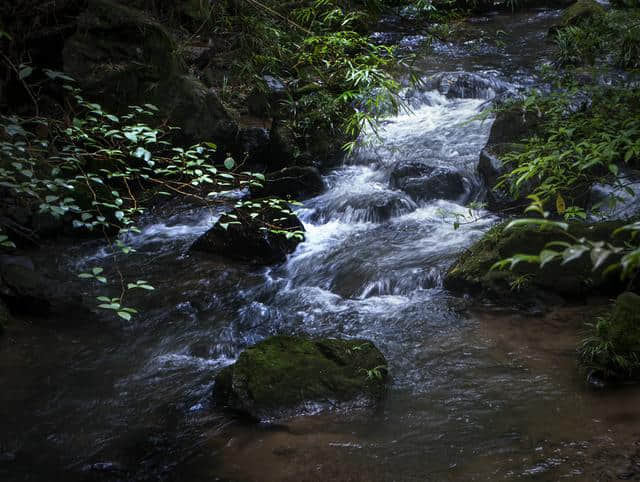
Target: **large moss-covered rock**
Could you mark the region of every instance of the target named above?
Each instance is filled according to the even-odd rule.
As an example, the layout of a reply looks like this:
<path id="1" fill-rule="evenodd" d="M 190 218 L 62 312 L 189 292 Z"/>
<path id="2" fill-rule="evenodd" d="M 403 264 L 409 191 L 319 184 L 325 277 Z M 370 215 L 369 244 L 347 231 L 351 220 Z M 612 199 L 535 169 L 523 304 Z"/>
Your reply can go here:
<path id="1" fill-rule="evenodd" d="M 618 296 L 614 305 L 610 320 L 611 320 L 609 332 L 610 338 L 618 351 L 627 353 L 634 352 L 640 353 L 640 295 L 629 292 L 625 292 Z"/>
<path id="2" fill-rule="evenodd" d="M 192 249 L 223 255 L 239 261 L 267 265 L 285 261 L 288 254 L 293 252 L 298 244 L 303 240 L 304 227 L 298 218 L 278 201 L 271 202 L 267 200 L 261 202 L 262 207 L 255 208 L 250 205 L 238 208 L 233 211 L 222 216 L 218 222 L 195 242 Z M 287 231 L 298 235 L 287 234 Z"/>
<path id="3" fill-rule="evenodd" d="M 340 403 L 349 402 L 359 406 L 370 406 L 384 396 L 387 371 L 385 357 L 371 342 L 364 340 L 314 339 L 285 336 L 275 336 L 245 350 L 234 364 L 222 370 L 216 378 L 215 390 L 217 399 L 226 406 L 259 420 L 282 417 L 311 406 L 330 407 Z"/>
<path id="4" fill-rule="evenodd" d="M 554 34 L 559 30 L 571 26 L 577 25 L 585 21 L 595 17 L 604 15 L 606 11 L 603 6 L 594 0 L 579 0 L 567 8 L 566 8 L 557 24 L 551 27 L 550 34 Z"/>
<path id="5" fill-rule="evenodd" d="M 179 134 L 187 144 L 213 140 L 222 144 L 235 139 L 237 127 L 224 108 L 213 90 L 207 88 L 199 81 L 187 73 L 178 54 L 177 44 L 168 30 L 145 11 L 134 8 L 114 0 L 90 0 L 85 11 L 79 16 L 77 32 L 67 40 L 63 52 L 64 70 L 76 78 L 88 97 L 117 112 L 125 110 L 128 105 L 151 103 L 157 105 L 170 124 L 181 128 Z"/>
<path id="6" fill-rule="evenodd" d="M 538 255 L 550 242 L 568 240 L 561 231 L 555 230 L 541 229 L 535 226 L 530 226 L 504 230 L 505 224 L 500 224 L 491 229 L 459 258 L 447 272 L 444 282 L 445 287 L 453 291 L 470 293 L 487 297 L 494 300 L 512 302 L 537 300 L 560 301 L 564 297 L 578 297 L 592 292 L 605 293 L 618 292 L 623 288 L 617 276 L 605 276 L 602 269 L 593 271 L 588 254 L 563 265 L 558 261 L 549 262 L 542 269 L 536 264 L 518 263 L 513 270 L 490 270 L 497 261 L 519 254 Z M 615 222 L 605 222 L 592 224 L 571 223 L 569 233 L 577 238 L 586 238 L 593 241 L 609 240 L 612 232 L 623 224 Z"/>
<path id="7" fill-rule="evenodd" d="M 580 357 L 582 364 L 589 369 L 588 381 L 598 381 L 597 386 L 602 386 L 602 379 L 625 379 L 632 378 L 636 380 L 640 378 L 640 295 L 630 292 L 624 292 L 618 296 L 610 313 L 595 319 L 593 323 L 589 324 L 589 334 L 580 347 Z"/>
<path id="8" fill-rule="evenodd" d="M 180 72 L 178 60 L 175 54 L 176 46 L 169 32 L 159 23 L 153 20 L 141 11 L 124 5 L 114 0 L 90 0 L 86 9 L 78 19 L 78 32 L 68 40 L 63 51 L 64 69 L 75 77 L 86 91 L 95 96 L 99 96 L 104 104 L 110 106 L 125 106 L 140 100 L 151 84 Z"/>

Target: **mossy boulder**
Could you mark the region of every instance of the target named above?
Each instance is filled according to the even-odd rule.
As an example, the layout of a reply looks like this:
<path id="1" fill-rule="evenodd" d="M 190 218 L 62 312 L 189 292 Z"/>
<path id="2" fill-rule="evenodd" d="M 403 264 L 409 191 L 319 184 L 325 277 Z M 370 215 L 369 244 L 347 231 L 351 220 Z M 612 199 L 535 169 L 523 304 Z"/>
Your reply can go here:
<path id="1" fill-rule="evenodd" d="M 274 336 L 242 352 L 236 363 L 222 370 L 216 378 L 215 392 L 217 400 L 225 406 L 259 420 L 279 418 L 303 411 L 305 407 L 326 408 L 342 404 L 350 404 L 354 406 L 372 406 L 384 396 L 387 373 L 387 363 L 381 352 L 370 342 L 365 340 L 315 339 L 291 336 Z"/>
<path id="2" fill-rule="evenodd" d="M 183 61 L 178 54 L 177 44 L 170 32 L 144 10 L 134 8 L 114 0 L 90 0 L 85 11 L 79 16 L 77 32 L 66 41 L 63 51 L 64 70 L 77 79 L 88 98 L 98 101 L 110 110 L 122 113 L 129 105 L 151 103 L 157 105 L 172 126 L 181 127 L 178 136 L 185 144 L 193 144 L 197 142 L 235 140 L 237 127 L 213 90 L 208 89 L 198 80 L 187 73 Z M 224 145 L 222 149 L 233 150 L 233 146 Z"/>
<path id="3" fill-rule="evenodd" d="M 579 0 L 565 9 L 558 23 L 551 27 L 549 33 L 552 35 L 556 33 L 560 30 L 567 27 L 577 25 L 585 21 L 599 16 L 603 16 L 606 12 L 603 6 L 594 0 Z"/>
<path id="4" fill-rule="evenodd" d="M 446 274 L 444 284 L 446 288 L 456 292 L 464 292 L 486 297 L 494 301 L 513 303 L 559 302 L 567 298 L 576 298 L 594 292 L 602 294 L 620 292 L 623 287 L 617 275 L 604 275 L 602 267 L 594 272 L 588 254 L 562 265 L 559 261 L 551 261 L 541 268 L 536 264 L 520 262 L 511 270 L 490 270 L 497 261 L 519 254 L 538 255 L 551 241 L 567 241 L 566 236 L 560 230 L 541 229 L 535 226 L 526 226 L 505 230 L 506 223 L 495 226 L 491 229 L 456 261 Z M 609 240 L 613 231 L 623 224 L 619 222 L 604 222 L 592 224 L 571 223 L 568 232 L 576 238 L 586 238 L 593 241 Z"/>
<path id="5" fill-rule="evenodd" d="M 64 48 L 63 57 L 65 70 L 75 77 L 89 94 L 100 98 L 106 106 L 125 106 L 139 101 L 152 83 L 179 73 L 178 59 L 175 55 L 176 45 L 170 33 L 159 23 L 152 19 L 142 11 L 124 5 L 114 0 L 90 0 L 85 11 L 78 17 L 78 29 L 76 34 L 69 38 Z"/>
<path id="6" fill-rule="evenodd" d="M 288 254 L 292 253 L 303 238 L 304 227 L 296 215 L 278 201 L 264 200 L 254 206 L 250 203 L 223 215 L 217 223 L 194 243 L 192 249 L 199 251 L 204 251 L 228 257 L 235 260 L 261 265 L 267 265 L 285 261 Z"/>
<path id="7" fill-rule="evenodd" d="M 624 292 L 618 296 L 610 313 L 600 317 L 589 325 L 590 329 L 589 336 L 584 340 L 580 349 L 581 362 L 590 370 L 590 379 L 640 379 L 640 295 L 630 292 Z"/>
<path id="8" fill-rule="evenodd" d="M 620 352 L 636 352 L 640 355 L 640 295 L 630 292 L 625 292 L 618 296 L 614 305 L 613 311 L 611 315 L 611 324 L 609 334 L 612 342 Z"/>

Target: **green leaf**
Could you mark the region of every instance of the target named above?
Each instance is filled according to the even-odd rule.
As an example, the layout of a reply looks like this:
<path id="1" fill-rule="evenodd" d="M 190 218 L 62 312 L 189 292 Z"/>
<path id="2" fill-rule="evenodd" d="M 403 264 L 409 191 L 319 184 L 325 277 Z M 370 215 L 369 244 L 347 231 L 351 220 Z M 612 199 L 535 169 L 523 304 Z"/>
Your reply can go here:
<path id="1" fill-rule="evenodd" d="M 513 229 L 513 228 L 532 225 L 535 225 L 546 228 L 556 228 L 567 231 L 569 227 L 568 223 L 546 220 L 548 219 L 519 219 L 510 222 L 505 228 L 505 230 Z"/>
<path id="2" fill-rule="evenodd" d="M 231 170 L 235 167 L 235 161 L 233 158 L 229 157 L 227 157 L 224 161 L 224 165 L 226 169 Z"/>
<path id="3" fill-rule="evenodd" d="M 598 269 L 606 260 L 612 253 L 612 251 L 602 248 L 596 248 L 592 249 L 590 255 L 593 266 L 594 271 Z"/>
<path id="4" fill-rule="evenodd" d="M 611 173 L 615 176 L 617 176 L 619 172 L 619 169 L 617 165 L 613 164 L 609 164 L 608 168 Z M 625 159 L 626 162 L 629 159 Z"/>
<path id="5" fill-rule="evenodd" d="M 560 256 L 560 253 L 552 250 L 545 250 L 541 251 L 539 256 L 540 260 L 540 267 L 543 267 L 548 263 L 553 260 L 557 257 Z"/>
<path id="6" fill-rule="evenodd" d="M 562 254 L 563 259 L 562 264 L 566 264 L 572 261 L 581 257 L 585 252 L 589 251 L 589 247 L 582 245 L 575 245 L 566 249 Z"/>
<path id="7" fill-rule="evenodd" d="M 30 76 L 33 72 L 33 68 L 30 66 L 21 66 L 20 70 L 19 71 L 19 79 L 22 80 Z"/>
<path id="8" fill-rule="evenodd" d="M 119 316 L 127 321 L 130 321 L 131 319 L 131 314 L 125 311 L 117 311 L 118 316 Z"/>
<path id="9" fill-rule="evenodd" d="M 143 159 L 148 163 L 151 159 L 152 155 L 148 150 L 142 147 L 138 147 L 133 153 L 134 157 L 138 158 Z"/>

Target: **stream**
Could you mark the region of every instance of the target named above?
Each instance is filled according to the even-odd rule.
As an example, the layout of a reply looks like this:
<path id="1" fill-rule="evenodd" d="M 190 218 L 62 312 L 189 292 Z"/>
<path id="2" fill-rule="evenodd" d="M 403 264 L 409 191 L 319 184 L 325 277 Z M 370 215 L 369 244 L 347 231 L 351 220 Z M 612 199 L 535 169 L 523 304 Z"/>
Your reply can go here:
<path id="1" fill-rule="evenodd" d="M 598 308 L 598 302 L 555 310 L 544 316 L 492 310 L 462 311 L 460 300 L 442 288 L 442 276 L 457 256 L 499 219 L 482 211 L 478 220 L 454 229 L 453 218 L 467 213 L 466 204 L 484 199 L 483 187 L 476 175 L 477 158 L 488 137 L 493 119 L 479 117 L 496 95 L 521 92 L 537 83 L 538 67 L 550 51 L 545 34 L 560 12 L 552 10 L 534 10 L 469 19 L 464 26 L 469 39 L 449 43 L 436 41 L 416 65 L 428 81 L 405 92 L 411 110 L 382 123 L 382 143 L 363 148 L 343 166 L 326 173 L 327 191 L 297 208 L 308 237 L 282 266 L 253 268 L 189 250 L 191 243 L 209 228 L 221 213 L 191 206 L 161 207 L 145 216 L 141 233 L 128 240 L 138 250 L 119 265 L 126 278 L 149 280 L 157 289 L 151 294 L 141 293 L 130 302 L 142 311 L 132 322 L 87 320 L 56 331 L 44 323 L 26 326 L 0 342 L 0 481 L 147 480 L 234 481 L 327 480 L 351 481 L 500 480 L 591 480 L 640 479 L 640 389 L 631 386 L 604 393 L 589 390 L 577 368 L 575 353 L 582 325 Z M 374 413 L 305 413 L 293 419 L 255 425 L 234 419 L 212 404 L 215 374 L 248 346 L 276 333 L 366 338 L 374 341 L 389 361 L 391 380 L 388 396 Z M 34 254 L 34 263 L 65 272 L 70 280 L 80 270 L 109 263 L 99 241 L 61 244 Z M 429 195 L 416 185 L 398 185 L 398 169 L 418 163 L 444 176 Z M 419 50 L 420 37 L 401 36 L 400 43 Z"/>

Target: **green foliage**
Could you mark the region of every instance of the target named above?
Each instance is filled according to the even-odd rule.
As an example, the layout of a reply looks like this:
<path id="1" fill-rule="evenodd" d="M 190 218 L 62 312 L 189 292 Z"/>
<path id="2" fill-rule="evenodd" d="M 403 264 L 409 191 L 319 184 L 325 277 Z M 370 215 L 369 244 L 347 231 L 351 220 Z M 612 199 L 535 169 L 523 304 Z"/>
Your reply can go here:
<path id="1" fill-rule="evenodd" d="M 640 313 L 638 309 L 640 305 L 640 296 L 630 292 L 626 292 L 617 297 L 611 311 L 603 316 L 597 317 L 593 323 L 587 324 L 587 336 L 582 342 L 579 351 L 581 362 L 587 367 L 598 371 L 607 378 L 624 377 L 637 377 L 640 373 Z"/>
<path id="2" fill-rule="evenodd" d="M 220 165 L 214 161 L 215 144 L 206 142 L 186 148 L 174 146 L 170 140 L 171 128 L 162 127 L 154 105 L 130 106 L 127 114 L 116 116 L 106 111 L 98 104 L 86 101 L 77 88 L 67 84 L 69 112 L 64 118 L 0 116 L 0 186 L 33 206 L 40 213 L 59 218 L 79 230 L 100 232 L 106 237 L 114 255 L 131 253 L 136 251 L 125 243 L 125 233 L 138 232 L 135 221 L 158 196 L 182 196 L 210 204 L 226 203 L 222 194 L 243 187 L 262 186 L 263 174 L 242 171 L 234 159 L 228 158 Z M 124 306 L 123 298 L 128 291 L 136 289 L 150 291 L 155 289 L 144 280 L 130 282 L 120 279 L 121 294 L 118 298 L 99 297 L 101 308 L 114 311 L 128 321 L 135 310 Z M 78 274 L 80 278 L 104 284 L 110 283 L 102 267 L 94 267 L 89 271 Z M 285 201 L 273 199 L 244 206 L 250 211 L 255 207 L 257 216 L 264 203 L 290 213 Z M 263 227 L 275 233 L 298 237 L 300 233 L 281 230 L 276 223 Z M 5 248 L 15 247 L 8 235 L 0 230 L 0 245 Z M 49 78 L 70 81 L 66 75 L 47 71 Z"/>
<path id="3" fill-rule="evenodd" d="M 502 179 L 498 186 L 508 188 L 515 197 L 534 186 L 533 193 L 545 201 L 555 200 L 558 207 L 557 212 L 567 218 L 584 218 L 584 214 L 576 204 L 590 187 L 596 183 L 614 184 L 621 191 L 633 193 L 627 185 L 628 179 L 620 175 L 620 165 L 634 166 L 640 157 L 640 89 L 633 87 L 579 87 L 571 85 L 549 96 L 531 95 L 524 103 L 524 109 L 542 113 L 543 126 L 540 132 L 527 140 L 522 152 L 512 152 L 504 157 L 504 161 L 511 170 Z M 584 102 L 586 97 L 591 105 L 588 109 L 576 111 L 575 103 Z"/>
<path id="4" fill-rule="evenodd" d="M 397 94 L 400 87 L 393 74 L 403 63 L 394 48 L 373 43 L 364 32 L 383 8 L 413 6 L 419 14 L 434 10 L 430 1 L 382 1 L 344 2 L 336 0 L 315 0 L 308 2 L 283 2 L 245 0 L 241 9 L 230 9 L 224 1 L 214 5 L 212 30 L 216 33 L 235 31 L 233 56 L 229 60 L 235 82 L 245 83 L 246 87 L 236 85 L 237 90 L 246 89 L 260 81 L 263 74 L 277 75 L 283 79 L 289 88 L 289 96 L 277 108 L 284 109 L 281 116 L 294 134 L 301 151 L 314 143 L 319 128 L 338 141 L 350 141 L 344 146 L 348 151 L 355 147 L 355 140 L 365 126 L 375 126 L 376 120 L 385 115 L 397 113 L 401 101 Z M 225 82 L 225 92 L 229 88 Z"/>
<path id="5" fill-rule="evenodd" d="M 612 10 L 604 14 L 587 17 L 576 25 L 567 26 L 558 30 L 555 34 L 555 41 L 558 48 L 556 54 L 556 62 L 561 65 L 592 65 L 598 62 L 611 62 L 618 67 L 634 69 L 640 67 L 640 10 L 636 9 L 622 11 Z"/>

